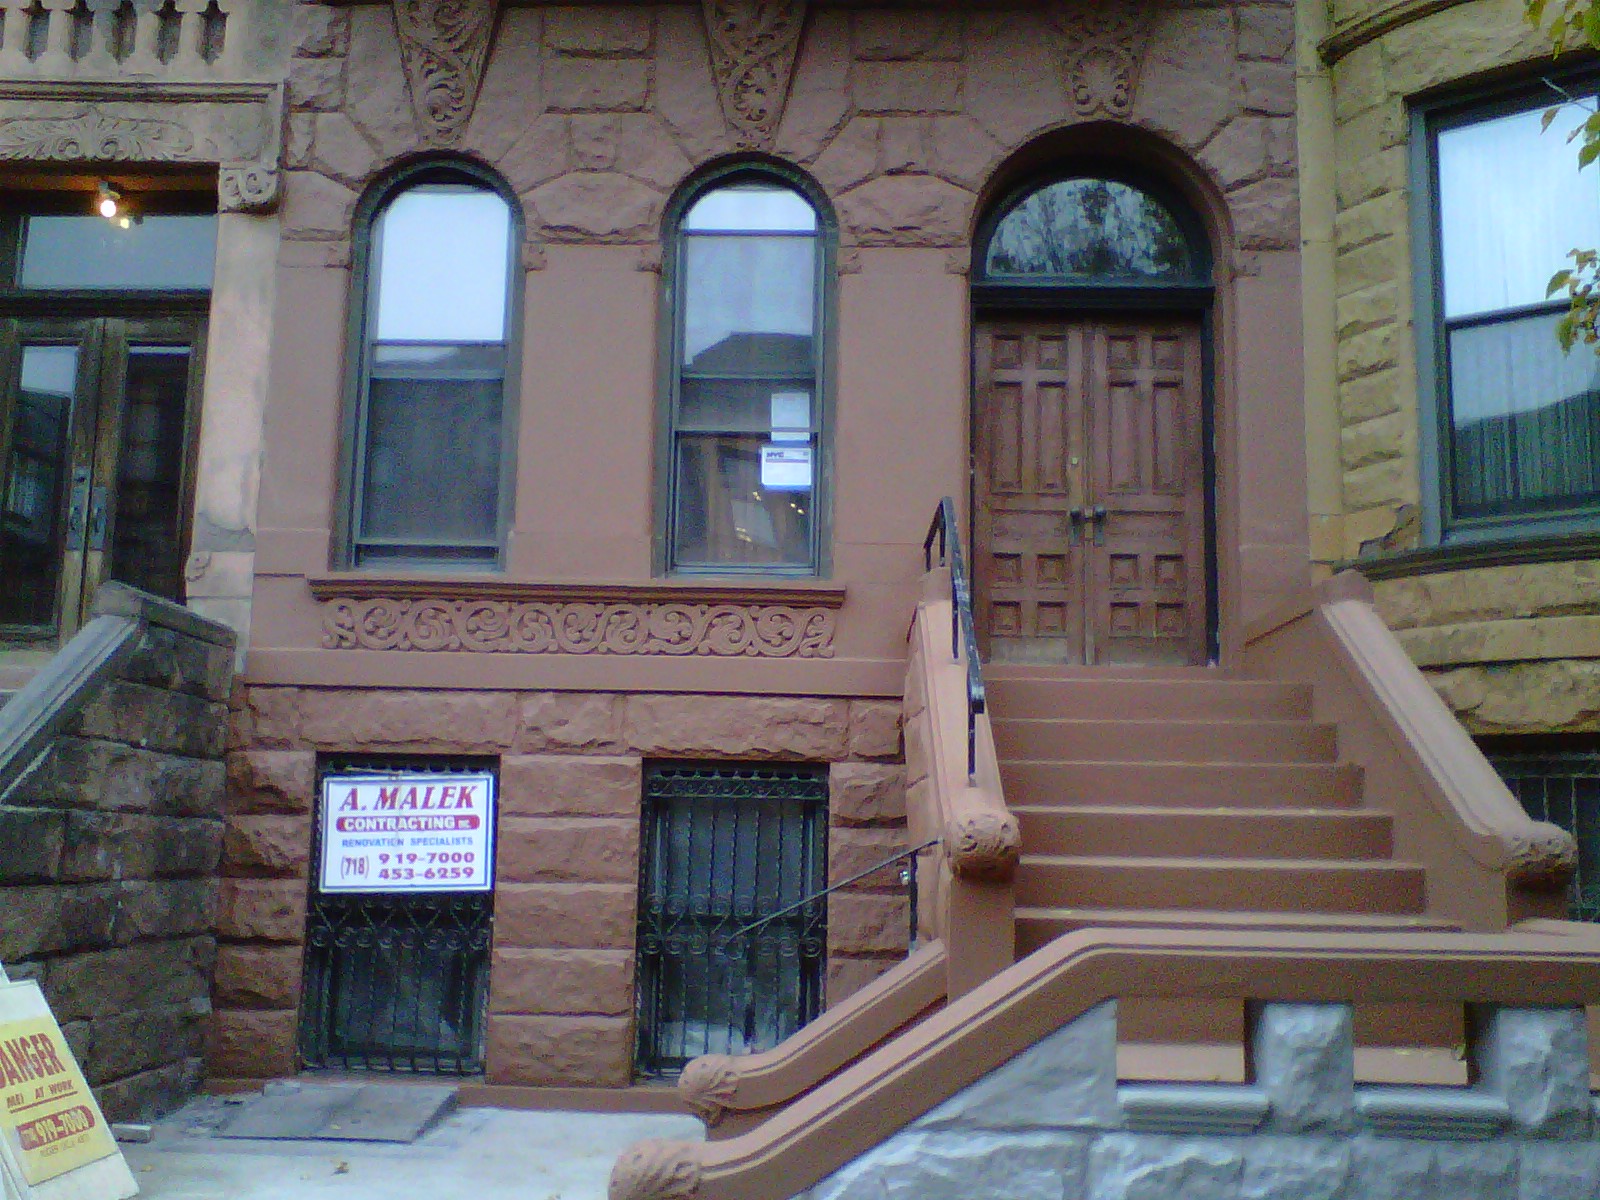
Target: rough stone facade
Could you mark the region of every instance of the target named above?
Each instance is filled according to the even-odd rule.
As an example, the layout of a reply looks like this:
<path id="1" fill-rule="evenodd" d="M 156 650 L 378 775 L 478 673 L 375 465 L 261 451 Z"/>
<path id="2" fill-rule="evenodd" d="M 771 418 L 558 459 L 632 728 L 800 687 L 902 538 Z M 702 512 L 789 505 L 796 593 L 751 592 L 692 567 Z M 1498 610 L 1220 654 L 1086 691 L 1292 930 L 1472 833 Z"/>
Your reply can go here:
<path id="1" fill-rule="evenodd" d="M 228 820 L 223 850 L 213 1037 L 206 1069 L 213 1078 L 240 1081 L 293 1073 L 318 755 L 360 753 L 498 757 L 500 786 L 486 1081 L 537 1086 L 625 1086 L 631 1083 L 634 1039 L 634 955 L 637 915 L 642 764 L 648 759 L 795 761 L 829 763 L 830 879 L 843 879 L 905 848 L 905 805 L 897 701 L 538 692 L 392 692 L 257 688 L 244 690 L 228 764 Z M 835 1004 L 904 956 L 909 929 L 905 892 L 892 868 L 835 893 L 829 907 L 827 1001 Z"/>
<path id="2" fill-rule="evenodd" d="M 210 1009 L 218 890 L 216 871 L 224 840 L 222 812 L 227 705 L 235 649 L 228 630 L 189 618 L 211 636 L 148 624 L 114 675 L 90 689 L 77 713 L 31 767 L 0 798 L 0 959 L 12 979 L 37 978 L 109 1120 L 147 1120 L 183 1100 L 202 1078 L 202 1038 Z"/>
<path id="3" fill-rule="evenodd" d="M 1106 1002 L 1050 1035 L 803 1194 L 806 1200 L 961 1200 L 976 1196 L 1021 1200 L 1082 1196 L 1090 1200 L 1450 1200 L 1591 1200 L 1600 1194 L 1600 1139 L 1588 1083 L 1583 1013 L 1575 1009 L 1503 1009 L 1483 1012 L 1476 1049 L 1482 1081 L 1473 1088 L 1376 1088 L 1353 1084 L 1352 1018 L 1345 1005 L 1265 1005 L 1255 1027 L 1256 1080 L 1248 1085 L 1117 1085 L 1115 1065 L 1116 1002 Z"/>

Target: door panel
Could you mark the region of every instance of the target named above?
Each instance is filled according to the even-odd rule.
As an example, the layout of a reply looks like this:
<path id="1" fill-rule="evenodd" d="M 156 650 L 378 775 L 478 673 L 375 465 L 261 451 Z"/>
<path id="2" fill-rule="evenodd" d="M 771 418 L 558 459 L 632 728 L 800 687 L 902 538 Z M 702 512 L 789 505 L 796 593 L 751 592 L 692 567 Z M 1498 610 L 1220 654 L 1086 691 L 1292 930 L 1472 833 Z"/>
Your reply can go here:
<path id="1" fill-rule="evenodd" d="M 1205 509 L 1200 340 L 1197 321 L 1166 319 L 1086 322 L 1036 320 L 991 322 L 977 327 L 975 348 L 974 563 L 980 646 L 991 661 L 1155 664 L 1206 661 Z"/>

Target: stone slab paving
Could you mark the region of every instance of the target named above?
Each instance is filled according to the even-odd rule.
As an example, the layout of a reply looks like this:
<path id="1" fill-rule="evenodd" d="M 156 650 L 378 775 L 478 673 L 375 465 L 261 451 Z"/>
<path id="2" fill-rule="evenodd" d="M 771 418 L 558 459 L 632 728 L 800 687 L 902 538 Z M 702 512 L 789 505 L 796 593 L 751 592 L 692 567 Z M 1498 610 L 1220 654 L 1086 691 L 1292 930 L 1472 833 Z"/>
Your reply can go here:
<path id="1" fill-rule="evenodd" d="M 604 1200 L 609 1173 L 616 1156 L 635 1140 L 648 1137 L 691 1139 L 703 1136 L 700 1122 L 687 1116 L 514 1111 L 488 1108 L 457 1108 L 409 1143 L 314 1140 L 220 1138 L 215 1132 L 240 1109 L 216 1097 L 200 1097 L 156 1124 L 152 1142 L 121 1147 L 146 1200 Z"/>
<path id="2" fill-rule="evenodd" d="M 238 1111 L 215 1130 L 217 1136 L 227 1138 L 410 1142 L 455 1107 L 457 1091 L 449 1086 L 374 1084 L 304 1084 L 290 1082 L 268 1086 L 263 1094 L 235 1107 Z"/>

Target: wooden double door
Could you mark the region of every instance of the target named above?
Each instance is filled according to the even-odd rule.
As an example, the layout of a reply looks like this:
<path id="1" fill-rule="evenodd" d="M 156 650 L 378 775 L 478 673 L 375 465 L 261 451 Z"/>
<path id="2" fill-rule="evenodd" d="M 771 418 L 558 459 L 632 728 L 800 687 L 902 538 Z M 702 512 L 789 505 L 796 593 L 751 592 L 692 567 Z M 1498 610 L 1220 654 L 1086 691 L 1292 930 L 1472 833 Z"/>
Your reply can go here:
<path id="1" fill-rule="evenodd" d="M 1124 319 L 1031 318 L 981 321 L 975 328 L 974 539 L 975 610 L 981 650 L 990 661 L 1086 664 L 1182 665 L 1206 662 L 1208 647 L 1206 504 L 1201 336 L 1198 318 L 1147 317 Z"/>

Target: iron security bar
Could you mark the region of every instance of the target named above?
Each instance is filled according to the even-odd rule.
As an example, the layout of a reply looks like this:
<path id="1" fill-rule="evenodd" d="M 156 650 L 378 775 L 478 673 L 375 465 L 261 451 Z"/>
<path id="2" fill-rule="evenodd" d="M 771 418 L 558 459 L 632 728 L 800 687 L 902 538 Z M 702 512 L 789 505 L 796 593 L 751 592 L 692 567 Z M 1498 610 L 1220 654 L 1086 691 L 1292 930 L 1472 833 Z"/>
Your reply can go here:
<path id="1" fill-rule="evenodd" d="M 976 777 L 976 718 L 986 711 L 986 693 L 979 662 L 969 578 L 964 560 L 953 500 L 947 496 L 941 500 L 924 541 L 925 571 L 934 567 L 933 546 L 937 539 L 939 566 L 948 564 L 951 576 L 952 606 L 952 658 L 960 659 L 963 641 L 966 645 L 967 707 L 967 770 L 969 782 Z"/>

